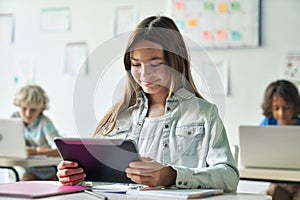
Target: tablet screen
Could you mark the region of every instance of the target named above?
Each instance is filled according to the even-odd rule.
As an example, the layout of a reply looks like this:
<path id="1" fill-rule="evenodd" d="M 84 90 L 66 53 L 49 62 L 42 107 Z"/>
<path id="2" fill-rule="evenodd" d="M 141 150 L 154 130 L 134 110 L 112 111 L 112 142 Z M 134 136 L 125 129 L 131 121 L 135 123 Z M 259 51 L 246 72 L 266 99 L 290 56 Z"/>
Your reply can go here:
<path id="1" fill-rule="evenodd" d="M 82 167 L 87 176 L 86 175 L 85 181 L 107 182 L 130 183 L 133 182 L 126 177 L 125 169 L 128 167 L 130 162 L 140 160 L 135 143 L 130 140 L 122 140 L 118 139 L 112 140 L 107 139 L 87 138 L 55 138 L 54 140 L 62 158 L 65 160 L 74 161 L 78 163 L 80 167 Z"/>

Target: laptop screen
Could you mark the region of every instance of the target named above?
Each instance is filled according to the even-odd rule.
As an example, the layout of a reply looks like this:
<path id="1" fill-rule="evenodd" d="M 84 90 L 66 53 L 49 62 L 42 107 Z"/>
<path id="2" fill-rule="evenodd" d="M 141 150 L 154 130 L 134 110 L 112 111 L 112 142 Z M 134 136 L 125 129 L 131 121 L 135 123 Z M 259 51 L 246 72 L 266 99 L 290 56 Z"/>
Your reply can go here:
<path id="1" fill-rule="evenodd" d="M 240 126 L 239 130 L 241 165 L 246 167 L 269 168 L 292 169 L 300 169 L 300 161 L 299 157 L 300 147 L 299 143 L 300 139 L 300 126 Z"/>
<path id="2" fill-rule="evenodd" d="M 21 119 L 13 118 L 0 118 L 0 157 L 8 157 L 25 158 L 27 157 L 26 150 L 25 140 L 24 135 L 24 127 L 23 123 Z"/>

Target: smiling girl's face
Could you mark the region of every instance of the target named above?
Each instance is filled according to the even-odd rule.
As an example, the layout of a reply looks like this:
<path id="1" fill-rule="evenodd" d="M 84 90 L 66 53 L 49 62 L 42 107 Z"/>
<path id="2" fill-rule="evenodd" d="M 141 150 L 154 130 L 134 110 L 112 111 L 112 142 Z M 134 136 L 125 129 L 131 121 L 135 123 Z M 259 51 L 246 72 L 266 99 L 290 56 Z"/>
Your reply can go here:
<path id="1" fill-rule="evenodd" d="M 134 79 L 141 87 L 145 93 L 150 94 L 167 94 L 169 91 L 170 78 L 170 74 L 169 69 L 166 62 L 164 58 L 164 53 L 161 45 L 146 40 L 142 40 L 134 45 L 132 49 L 134 49 L 130 52 L 131 68 L 131 73 Z"/>

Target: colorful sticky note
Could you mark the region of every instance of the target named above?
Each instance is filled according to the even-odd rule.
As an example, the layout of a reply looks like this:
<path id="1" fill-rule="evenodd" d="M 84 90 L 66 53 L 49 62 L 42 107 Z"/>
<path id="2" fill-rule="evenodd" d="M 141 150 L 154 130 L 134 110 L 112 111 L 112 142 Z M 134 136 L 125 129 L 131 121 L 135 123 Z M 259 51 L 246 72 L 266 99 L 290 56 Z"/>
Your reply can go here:
<path id="1" fill-rule="evenodd" d="M 235 41 L 241 40 L 242 36 L 241 32 L 239 31 L 232 31 L 231 34 L 231 39 Z"/>
<path id="2" fill-rule="evenodd" d="M 227 39 L 227 32 L 224 30 L 217 30 L 216 33 L 216 37 L 218 41 L 223 41 Z"/>
<path id="3" fill-rule="evenodd" d="M 204 10 L 207 11 L 214 11 L 214 4 L 211 2 L 205 1 L 203 5 L 204 5 Z"/>
<path id="4" fill-rule="evenodd" d="M 228 12 L 228 8 L 227 3 L 219 3 L 217 7 L 217 11 L 220 13 L 224 13 Z"/>
<path id="5" fill-rule="evenodd" d="M 183 29 L 184 27 L 184 21 L 178 19 L 174 21 L 176 22 L 175 23 L 179 29 Z"/>
<path id="6" fill-rule="evenodd" d="M 191 27 L 196 27 L 197 25 L 197 20 L 198 22 L 197 18 L 189 18 L 188 21 L 187 26 L 193 28 Z"/>
<path id="7" fill-rule="evenodd" d="M 231 3 L 231 11 L 238 12 L 241 10 L 240 2 L 234 2 L 236 1 L 232 2 Z"/>
<path id="8" fill-rule="evenodd" d="M 206 41 L 212 41 L 213 39 L 213 32 L 211 31 L 204 31 L 203 34 L 203 39 Z"/>
<path id="9" fill-rule="evenodd" d="M 180 11 L 184 10 L 185 6 L 184 2 L 182 1 L 178 1 L 175 3 L 175 7 L 177 11 Z"/>

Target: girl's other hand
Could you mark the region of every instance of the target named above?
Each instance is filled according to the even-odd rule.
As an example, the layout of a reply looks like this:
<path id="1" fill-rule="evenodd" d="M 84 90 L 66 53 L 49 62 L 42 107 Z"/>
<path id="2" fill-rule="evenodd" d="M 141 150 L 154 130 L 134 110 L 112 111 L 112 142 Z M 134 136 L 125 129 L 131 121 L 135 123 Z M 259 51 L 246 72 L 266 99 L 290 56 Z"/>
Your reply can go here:
<path id="1" fill-rule="evenodd" d="M 176 171 L 172 168 L 168 166 L 163 165 L 148 157 L 143 157 L 142 161 L 136 162 L 132 162 L 129 164 L 129 168 L 126 169 L 127 177 L 129 178 L 134 182 L 140 184 L 146 185 L 151 187 L 164 186 L 169 186 L 175 184 L 176 178 Z"/>

